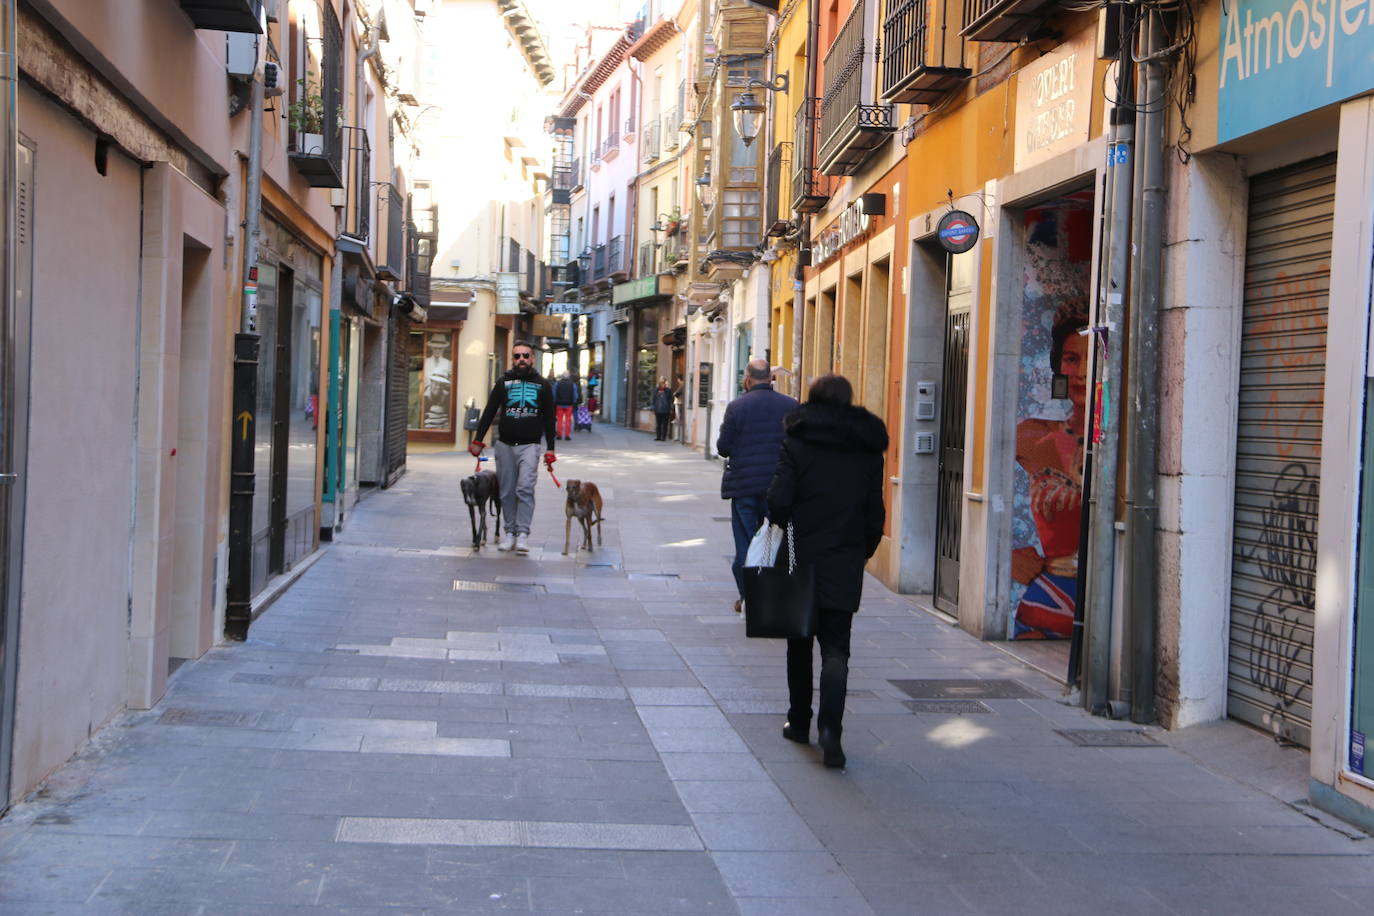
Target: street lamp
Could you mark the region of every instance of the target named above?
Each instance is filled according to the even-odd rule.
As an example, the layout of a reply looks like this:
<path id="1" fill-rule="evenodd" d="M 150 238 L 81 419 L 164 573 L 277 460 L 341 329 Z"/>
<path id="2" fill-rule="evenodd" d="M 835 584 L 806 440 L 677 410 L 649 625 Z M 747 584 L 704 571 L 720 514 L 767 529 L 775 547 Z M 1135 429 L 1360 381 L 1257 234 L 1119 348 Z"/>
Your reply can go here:
<path id="1" fill-rule="evenodd" d="M 774 92 L 787 91 L 789 80 L 788 73 L 779 74 L 771 83 L 752 78 L 730 106 L 736 131 L 746 146 L 750 146 L 757 137 L 762 126 L 766 109 L 751 90 L 756 89 L 764 89 Z"/>
<path id="2" fill-rule="evenodd" d="M 694 181 L 698 200 L 705 210 L 709 210 L 713 207 L 715 200 L 715 192 L 711 182 L 709 171 Z"/>

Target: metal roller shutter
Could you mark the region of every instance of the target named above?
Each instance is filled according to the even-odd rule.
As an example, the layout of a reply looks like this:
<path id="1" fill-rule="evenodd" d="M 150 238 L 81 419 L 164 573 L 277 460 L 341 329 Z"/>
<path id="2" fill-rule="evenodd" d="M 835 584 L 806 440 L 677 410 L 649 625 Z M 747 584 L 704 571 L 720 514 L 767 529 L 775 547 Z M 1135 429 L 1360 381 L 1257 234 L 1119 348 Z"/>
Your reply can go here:
<path id="1" fill-rule="evenodd" d="M 395 316 L 391 323 L 391 348 L 387 396 L 384 451 L 386 470 L 385 478 L 387 487 L 395 482 L 405 469 L 407 449 L 410 345 L 411 322 L 405 316 Z"/>
<path id="2" fill-rule="evenodd" d="M 1327 156 L 1251 178 L 1243 314 L 1229 646 L 1228 711 L 1231 716 L 1255 724 L 1290 742 L 1310 746 L 1313 623 L 1320 452 L 1336 157 Z"/>

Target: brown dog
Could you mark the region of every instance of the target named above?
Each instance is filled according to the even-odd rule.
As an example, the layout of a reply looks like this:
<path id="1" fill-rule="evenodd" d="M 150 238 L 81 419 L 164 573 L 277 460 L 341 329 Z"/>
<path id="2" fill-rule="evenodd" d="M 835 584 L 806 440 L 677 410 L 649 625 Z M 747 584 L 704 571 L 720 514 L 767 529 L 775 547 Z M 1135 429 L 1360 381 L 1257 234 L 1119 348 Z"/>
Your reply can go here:
<path id="1" fill-rule="evenodd" d="M 569 478 L 565 483 L 566 494 L 565 511 L 565 542 L 563 556 L 569 553 L 571 523 L 574 518 L 578 519 L 583 533 L 583 542 L 585 549 L 592 550 L 592 525 L 597 526 L 597 547 L 602 545 L 601 529 L 603 502 L 596 484 Z"/>

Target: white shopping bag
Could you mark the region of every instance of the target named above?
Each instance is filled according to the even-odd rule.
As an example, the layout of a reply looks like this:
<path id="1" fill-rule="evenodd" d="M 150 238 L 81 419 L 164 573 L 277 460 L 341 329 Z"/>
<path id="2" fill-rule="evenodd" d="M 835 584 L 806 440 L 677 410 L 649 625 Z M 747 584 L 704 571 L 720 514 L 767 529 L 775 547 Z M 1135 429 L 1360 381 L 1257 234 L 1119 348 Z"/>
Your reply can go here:
<path id="1" fill-rule="evenodd" d="M 783 538 L 783 532 L 778 526 L 770 524 L 765 520 L 749 544 L 743 567 L 772 567 L 776 561 L 777 554 Z"/>

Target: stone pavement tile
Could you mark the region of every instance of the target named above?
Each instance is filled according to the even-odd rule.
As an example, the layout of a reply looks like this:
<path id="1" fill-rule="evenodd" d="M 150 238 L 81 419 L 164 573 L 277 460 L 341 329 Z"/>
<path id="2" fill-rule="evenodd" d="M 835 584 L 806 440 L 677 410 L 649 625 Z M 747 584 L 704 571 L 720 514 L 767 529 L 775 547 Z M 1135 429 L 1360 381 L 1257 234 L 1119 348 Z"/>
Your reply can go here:
<path id="1" fill-rule="evenodd" d="M 837 812 L 815 811 L 808 804 L 806 809 L 801 812 L 811 830 L 827 849 L 837 854 L 846 851 L 873 851 L 898 853 L 913 850 L 913 846 L 893 828 L 883 823 L 883 818 L 875 813 L 863 812 Z"/>
<path id="2" fill-rule="evenodd" d="M 721 879 L 712 857 L 707 852 L 691 852 L 646 850 L 642 851 L 628 851 L 619 853 L 620 862 L 626 877 L 631 880 L 651 880 L 663 878 L 678 881 L 718 884 Z"/>
<path id="3" fill-rule="evenodd" d="M 1311 827 L 1312 821 L 1302 813 L 1271 798 L 1253 796 L 1242 800 L 1213 803 L 1204 802 L 1142 801 L 1125 801 L 1114 804 L 1117 810 L 1136 821 L 1146 824 L 1256 826 L 1297 827 Z"/>
<path id="4" fill-rule="evenodd" d="M 623 879 L 626 875 L 621 853 L 608 850 L 563 849 L 540 849 L 517 847 L 482 847 L 435 846 L 431 847 L 411 847 L 427 854 L 430 874 L 491 875 L 518 877 L 587 877 Z"/>
<path id="5" fill-rule="evenodd" d="M 729 894 L 718 878 L 711 882 L 673 880 L 668 878 L 657 878 L 649 880 L 612 880 L 601 878 L 562 878 L 534 877 L 529 880 L 532 909 L 536 912 L 581 913 L 590 912 L 613 913 L 733 913 L 735 909 Z"/>
<path id="6" fill-rule="evenodd" d="M 260 813 L 243 815 L 189 811 L 174 812 L 155 812 L 149 816 L 141 832 L 142 836 L 250 840 L 284 840 L 323 841 L 331 838 L 335 831 L 336 818 L 317 815 L 295 815 Z"/>
<path id="7" fill-rule="evenodd" d="M 756 813 L 767 814 L 788 813 L 794 810 L 791 802 L 773 783 L 756 780 L 676 780 L 674 787 L 687 811 L 694 813 Z"/>
<path id="8" fill-rule="evenodd" d="M 959 896 L 971 906 L 974 912 L 991 916 L 1012 913 L 1039 916 L 1099 916 L 1105 912 L 1116 916 L 1164 916 L 1170 914 L 1198 912 L 1194 910 L 1177 910 L 1163 903 L 1144 890 L 1118 883 L 1111 874 L 1080 876 L 1078 882 L 1049 886 L 983 883 L 963 885 L 958 888 Z M 1247 911 L 1228 910 L 1232 913 Z"/>
<path id="9" fill-rule="evenodd" d="M 661 753 L 682 752 L 696 752 L 700 753 L 721 752 L 743 753 L 749 749 L 734 728 L 649 727 L 648 732 L 655 748 Z"/>
<path id="10" fill-rule="evenodd" d="M 227 868 L 215 872 L 178 869 L 125 868 L 114 871 L 95 893 L 93 901 L 122 904 L 136 911 L 142 900 L 212 906 L 225 901 L 237 903 L 279 906 L 307 906 L 316 904 L 323 874 L 276 871 L 261 871 Z"/>
<path id="11" fill-rule="evenodd" d="M 714 857 L 728 888 L 737 897 L 812 898 L 859 898 L 859 891 L 830 854 L 823 852 L 754 852 L 717 852 Z"/>
<path id="12" fill-rule="evenodd" d="M 614 799 L 598 802 L 598 819 L 603 821 L 639 824 L 667 824 L 687 826 L 692 824 L 692 816 L 684 810 L 680 802 L 676 799 L 662 802 Z"/>
<path id="13" fill-rule="evenodd" d="M 696 728 L 729 729 L 732 725 L 716 707 L 698 706 L 653 706 L 641 705 L 638 711 L 644 725 L 650 728 Z"/>
<path id="14" fill-rule="evenodd" d="M 884 884 L 861 887 L 865 902 L 876 916 L 907 916 L 914 913 L 936 916 L 960 916 L 977 913 L 974 907 L 960 894 L 960 885 L 925 883 L 913 884 Z"/>
<path id="15" fill-rule="evenodd" d="M 0 852 L 0 874 L 8 875 L 10 869 L 28 866 L 41 867 L 44 863 L 66 862 L 97 870 L 109 870 L 126 867 L 203 867 L 210 863 L 223 863 L 235 844 L 230 840 L 206 840 L 54 833 L 46 831 L 30 831 L 23 844 Z"/>
<path id="16" fill-rule="evenodd" d="M 520 876 L 491 874 L 483 875 L 440 873 L 436 874 L 391 876 L 364 873 L 360 874 L 329 874 L 325 876 L 318 897 L 319 906 L 327 910 L 344 905 L 365 905 L 383 907 L 420 907 L 459 913 L 492 912 L 527 912 L 530 907 L 528 881 Z"/>
<path id="17" fill-rule="evenodd" d="M 669 775 L 676 780 L 767 780 L 770 776 L 752 755 L 737 753 L 680 752 L 676 753 L 662 753 L 660 757 Z"/>
<path id="18" fill-rule="evenodd" d="M 0 861 L 0 907 L 7 912 L 16 912 L 22 909 L 30 909 L 32 904 L 83 903 L 91 897 L 111 873 L 111 869 L 75 863 L 48 860 L 40 864 L 15 864 L 8 861 Z"/>
<path id="19" fill-rule="evenodd" d="M 331 872 L 371 873 L 398 876 L 405 874 L 424 874 L 430 867 L 429 851 L 425 847 L 382 844 L 338 843 L 332 839 L 326 842 L 236 842 L 224 866 L 225 872 L 247 875 L 278 870 L 297 874 Z"/>
<path id="20" fill-rule="evenodd" d="M 1168 828 L 1177 839 L 1178 848 L 1212 854 L 1333 855 L 1370 856 L 1370 849 L 1366 842 L 1351 839 L 1340 833 L 1312 823 L 1308 826 L 1272 826 L 1242 827 L 1195 825 L 1183 825 Z"/>
<path id="21" fill-rule="evenodd" d="M 1353 856 L 1294 855 L 1288 856 L 1258 855 L 1227 856 L 1216 855 L 1201 857 L 1207 869 L 1225 882 L 1255 885 L 1345 887 L 1356 889 L 1366 900 L 1374 896 L 1374 856 Z"/>
<path id="22" fill-rule="evenodd" d="M 867 894 L 869 888 L 880 885 L 945 884 L 959 887 L 975 883 L 1037 886 L 1045 883 L 1026 867 L 1019 856 L 1005 853 L 907 852 L 887 851 L 834 851 L 835 858 L 855 883 Z"/>
<path id="23" fill-rule="evenodd" d="M 1201 916 L 1213 914 L 1285 914 L 1299 912 L 1336 916 L 1351 916 L 1370 913 L 1368 896 L 1358 902 L 1332 889 L 1312 886 L 1276 886 L 1266 882 L 1260 884 L 1238 885 L 1233 884 L 1193 885 L 1162 884 L 1150 887 L 1147 893 L 1174 912 Z"/>
<path id="24" fill-rule="evenodd" d="M 695 813 L 691 818 L 708 850 L 760 851 L 765 850 L 817 850 L 824 849 L 801 817 L 791 810 L 781 812 L 759 813 Z"/>

